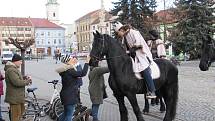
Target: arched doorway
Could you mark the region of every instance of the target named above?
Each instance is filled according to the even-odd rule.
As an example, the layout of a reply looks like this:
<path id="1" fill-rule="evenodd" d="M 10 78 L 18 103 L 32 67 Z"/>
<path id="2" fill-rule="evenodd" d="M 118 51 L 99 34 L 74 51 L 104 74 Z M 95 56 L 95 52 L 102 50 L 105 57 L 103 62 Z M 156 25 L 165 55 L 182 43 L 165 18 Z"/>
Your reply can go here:
<path id="1" fill-rule="evenodd" d="M 48 47 L 47 52 L 48 56 L 52 55 L 51 54 L 51 47 Z"/>

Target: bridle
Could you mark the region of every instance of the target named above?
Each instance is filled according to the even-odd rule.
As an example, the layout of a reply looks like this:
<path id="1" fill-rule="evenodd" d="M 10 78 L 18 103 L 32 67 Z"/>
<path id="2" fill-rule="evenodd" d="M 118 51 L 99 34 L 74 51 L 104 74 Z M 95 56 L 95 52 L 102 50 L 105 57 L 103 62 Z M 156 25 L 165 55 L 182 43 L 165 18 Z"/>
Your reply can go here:
<path id="1" fill-rule="evenodd" d="M 105 46 L 105 35 L 102 35 L 102 38 L 97 38 L 100 39 L 102 42 L 102 46 L 99 56 L 98 56 L 91 54 L 91 56 L 93 56 L 96 60 L 97 61 L 107 60 L 115 58 L 117 58 L 127 55 L 127 54 L 120 55 L 112 57 L 108 57 L 108 58 L 101 57 L 103 53 Z"/>

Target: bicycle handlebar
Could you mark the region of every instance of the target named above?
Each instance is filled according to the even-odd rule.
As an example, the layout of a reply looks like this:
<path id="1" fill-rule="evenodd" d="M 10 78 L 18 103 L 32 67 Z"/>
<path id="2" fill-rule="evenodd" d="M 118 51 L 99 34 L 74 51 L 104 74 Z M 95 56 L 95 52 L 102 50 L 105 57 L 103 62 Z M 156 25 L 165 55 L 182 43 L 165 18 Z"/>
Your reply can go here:
<path id="1" fill-rule="evenodd" d="M 56 84 L 60 81 L 58 80 L 54 80 L 52 81 L 47 82 L 49 83 Z"/>

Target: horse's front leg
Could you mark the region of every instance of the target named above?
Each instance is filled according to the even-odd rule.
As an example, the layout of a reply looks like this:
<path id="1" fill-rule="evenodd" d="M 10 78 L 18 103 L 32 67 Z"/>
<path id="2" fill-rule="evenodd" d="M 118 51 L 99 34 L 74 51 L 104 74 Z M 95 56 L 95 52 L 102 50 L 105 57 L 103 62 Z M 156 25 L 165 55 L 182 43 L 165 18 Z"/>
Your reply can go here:
<path id="1" fill-rule="evenodd" d="M 120 120 L 123 121 L 128 121 L 128 113 L 127 109 L 125 105 L 124 99 L 124 95 L 118 95 L 115 93 L 114 95 L 116 98 L 118 102 L 119 106 L 120 116 Z"/>
<path id="2" fill-rule="evenodd" d="M 165 103 L 163 101 L 162 97 L 160 97 L 160 110 L 162 114 L 166 109 Z"/>
<path id="3" fill-rule="evenodd" d="M 136 94 L 135 94 L 128 92 L 127 97 L 129 101 L 132 106 L 132 107 L 137 119 L 137 121 L 145 121 L 140 110 L 139 106 L 137 102 Z"/>

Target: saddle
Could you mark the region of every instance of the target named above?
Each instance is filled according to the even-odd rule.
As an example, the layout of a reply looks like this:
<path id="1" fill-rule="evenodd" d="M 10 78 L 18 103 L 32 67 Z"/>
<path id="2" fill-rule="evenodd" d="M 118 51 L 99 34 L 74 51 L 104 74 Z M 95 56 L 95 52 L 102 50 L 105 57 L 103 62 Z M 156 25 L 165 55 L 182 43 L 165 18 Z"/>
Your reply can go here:
<path id="1" fill-rule="evenodd" d="M 157 64 L 153 61 L 151 61 L 150 67 L 151 71 L 151 75 L 153 79 L 154 81 L 154 79 L 158 79 L 160 76 L 160 70 Z M 135 76 L 139 79 L 143 79 L 143 78 L 140 73 L 135 72 Z"/>

